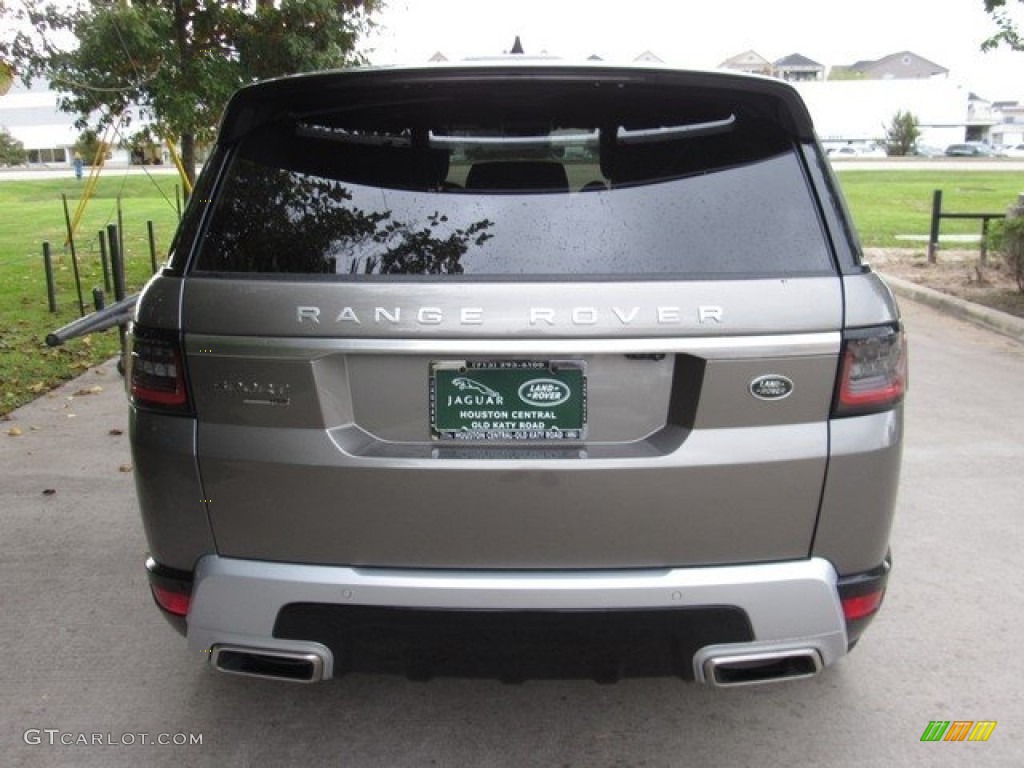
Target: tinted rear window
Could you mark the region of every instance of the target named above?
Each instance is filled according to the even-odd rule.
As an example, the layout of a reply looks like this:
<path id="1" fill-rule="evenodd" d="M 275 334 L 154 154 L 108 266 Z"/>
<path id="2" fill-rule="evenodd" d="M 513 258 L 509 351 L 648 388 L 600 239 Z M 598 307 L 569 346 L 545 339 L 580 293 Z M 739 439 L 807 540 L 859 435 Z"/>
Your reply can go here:
<path id="1" fill-rule="evenodd" d="M 407 92 L 367 104 L 365 92 L 356 106 L 288 116 L 247 134 L 234 149 L 215 199 L 195 268 L 205 272 L 350 276 L 716 276 L 830 272 L 831 261 L 795 143 L 761 106 L 745 103 L 742 93 L 691 93 L 685 90 L 634 86 L 603 90 L 593 84 L 513 84 L 506 89 L 434 89 L 411 98 Z"/>

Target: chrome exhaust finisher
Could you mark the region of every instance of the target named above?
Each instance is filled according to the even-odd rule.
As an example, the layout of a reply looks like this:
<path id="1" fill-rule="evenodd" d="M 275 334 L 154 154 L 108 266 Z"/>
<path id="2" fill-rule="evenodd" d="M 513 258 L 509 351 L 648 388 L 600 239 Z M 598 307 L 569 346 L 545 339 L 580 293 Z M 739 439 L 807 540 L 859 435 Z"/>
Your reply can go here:
<path id="1" fill-rule="evenodd" d="M 789 650 L 718 656 L 709 657 L 704 661 L 703 670 L 706 682 L 717 687 L 731 687 L 800 679 L 812 677 L 819 673 L 823 667 L 821 656 L 817 650 L 809 648 Z"/>
<path id="2" fill-rule="evenodd" d="M 218 670 L 226 673 L 268 679 L 305 683 L 319 682 L 324 678 L 325 661 L 319 654 L 308 652 L 298 652 L 217 644 L 211 650 L 211 664 Z"/>

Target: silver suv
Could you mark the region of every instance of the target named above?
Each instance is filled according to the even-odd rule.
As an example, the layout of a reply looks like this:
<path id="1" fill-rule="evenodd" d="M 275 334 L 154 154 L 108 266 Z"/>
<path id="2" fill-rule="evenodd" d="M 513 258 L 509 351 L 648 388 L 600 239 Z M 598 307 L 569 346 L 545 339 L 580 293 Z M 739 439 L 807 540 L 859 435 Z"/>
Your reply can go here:
<path id="1" fill-rule="evenodd" d="M 135 308 L 129 368 L 135 477 L 149 547 L 148 573 L 156 603 L 215 667 L 228 672 L 299 681 L 325 680 L 354 669 L 402 670 L 416 677 L 493 669 L 496 676 L 676 674 L 718 686 L 810 676 L 846 654 L 881 604 L 889 568 L 888 542 L 900 466 L 906 352 L 897 308 L 884 284 L 864 265 L 844 204 L 801 99 L 785 82 L 728 74 L 532 63 L 318 73 L 259 83 L 234 95 L 165 267 L 148 285 Z"/>

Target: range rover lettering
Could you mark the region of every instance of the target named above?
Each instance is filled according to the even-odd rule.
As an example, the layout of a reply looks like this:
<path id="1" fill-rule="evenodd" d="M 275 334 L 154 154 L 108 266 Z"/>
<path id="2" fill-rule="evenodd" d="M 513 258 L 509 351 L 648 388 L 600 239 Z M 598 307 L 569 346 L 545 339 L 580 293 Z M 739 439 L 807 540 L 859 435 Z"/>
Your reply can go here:
<path id="1" fill-rule="evenodd" d="M 889 534 L 897 496 L 906 374 L 902 323 L 890 292 L 865 264 L 848 213 L 804 104 L 789 84 L 760 77 L 645 67 L 493 62 L 434 67 L 323 72 L 257 83 L 234 94 L 164 266 L 138 300 L 130 336 L 131 435 L 137 493 L 150 551 L 146 567 L 155 601 L 199 656 L 225 672 L 309 683 L 371 668 L 428 677 L 476 654 L 522 678 L 551 660 L 556 673 L 608 678 L 669 673 L 718 687 L 813 676 L 848 653 L 881 605 L 890 567 Z"/>

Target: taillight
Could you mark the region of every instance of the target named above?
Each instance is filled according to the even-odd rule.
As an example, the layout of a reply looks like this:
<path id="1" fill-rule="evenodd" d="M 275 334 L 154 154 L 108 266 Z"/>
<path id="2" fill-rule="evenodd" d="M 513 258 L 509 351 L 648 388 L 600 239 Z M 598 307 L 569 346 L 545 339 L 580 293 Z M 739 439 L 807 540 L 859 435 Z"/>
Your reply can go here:
<path id="1" fill-rule="evenodd" d="M 187 411 L 189 406 L 180 345 L 174 335 L 168 335 L 137 328 L 133 331 L 130 367 L 131 394 L 133 403 L 139 406 L 177 412 Z"/>
<path id="2" fill-rule="evenodd" d="M 875 328 L 853 330 L 844 334 L 839 375 L 832 414 L 836 417 L 868 414 L 890 409 L 902 400 L 906 387 L 906 347 L 904 333 L 899 326 L 883 326 Z"/>

